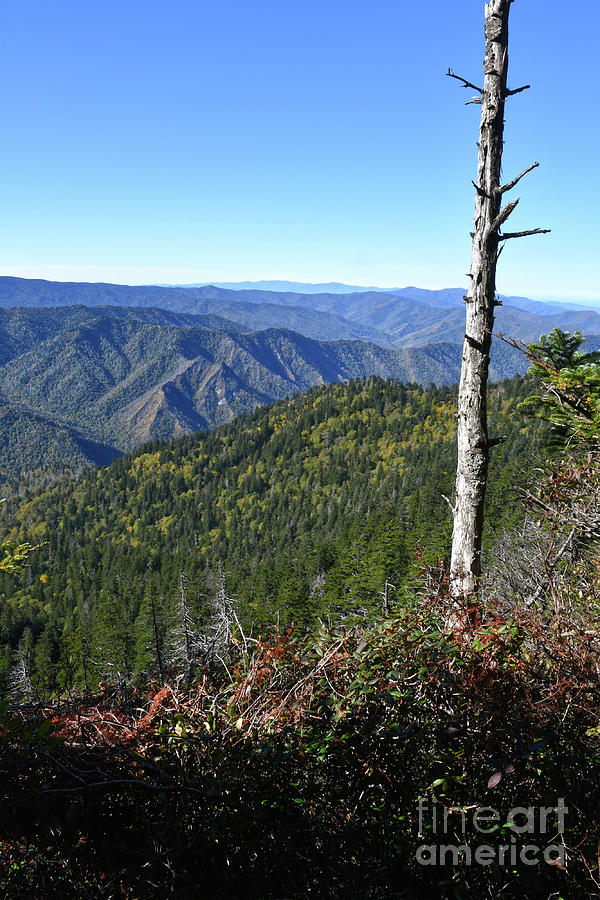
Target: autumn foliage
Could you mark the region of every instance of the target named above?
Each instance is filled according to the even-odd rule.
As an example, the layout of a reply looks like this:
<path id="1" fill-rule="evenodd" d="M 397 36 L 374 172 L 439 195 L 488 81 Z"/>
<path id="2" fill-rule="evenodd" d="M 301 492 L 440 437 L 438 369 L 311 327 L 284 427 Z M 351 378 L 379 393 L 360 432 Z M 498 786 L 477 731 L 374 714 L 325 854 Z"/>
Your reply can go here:
<path id="1" fill-rule="evenodd" d="M 290 630 L 251 642 L 235 637 L 228 656 L 206 668 L 189 688 L 177 681 L 152 687 L 148 694 L 113 687 L 48 708 L 3 709 L 0 767 L 2 795 L 0 882 L 7 896 L 82 897 L 423 897 L 546 897 L 554 891 L 572 898 L 596 896 L 600 760 L 598 635 L 593 629 L 565 631 L 536 613 L 469 609 L 449 630 L 444 586 L 367 628 L 325 629 L 300 637 Z M 564 836 L 567 864 L 564 870 L 541 861 L 536 867 L 421 867 L 414 858 L 419 843 L 416 803 L 423 796 L 453 811 L 478 807 L 553 806 L 563 797 L 569 811 Z M 487 840 L 500 842 L 506 834 L 501 829 Z"/>

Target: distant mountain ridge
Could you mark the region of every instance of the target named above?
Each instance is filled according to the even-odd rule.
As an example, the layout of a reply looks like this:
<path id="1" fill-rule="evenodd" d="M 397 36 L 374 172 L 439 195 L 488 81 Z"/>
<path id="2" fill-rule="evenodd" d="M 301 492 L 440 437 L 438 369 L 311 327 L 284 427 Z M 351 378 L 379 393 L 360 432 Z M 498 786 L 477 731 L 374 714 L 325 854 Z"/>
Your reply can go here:
<path id="1" fill-rule="evenodd" d="M 3 276 L 0 280 L 0 308 L 29 307 L 37 308 L 82 305 L 90 307 L 104 306 L 166 309 L 172 312 L 200 315 L 216 315 L 230 319 L 250 330 L 257 330 L 272 327 L 289 328 L 313 338 L 328 340 L 343 339 L 372 340 L 384 345 L 389 343 L 387 336 L 367 323 L 350 323 L 334 311 L 326 312 L 301 304 L 301 295 L 284 295 L 289 302 L 282 302 L 283 295 L 271 292 L 250 292 L 245 294 L 211 286 L 191 289 L 166 288 L 153 286 L 136 286 L 95 283 L 54 282 L 37 279 L 25 279 Z"/>
<path id="2" fill-rule="evenodd" d="M 154 438 L 170 437 L 214 427 L 258 406 L 324 383 L 371 375 L 422 384 L 452 385 L 459 379 L 464 325 L 464 307 L 461 288 L 432 293 L 418 288 L 402 289 L 403 296 L 385 292 L 303 294 L 257 290 L 234 291 L 213 286 L 182 288 L 48 282 L 0 277 L 0 401 L 5 409 L 5 434 L 0 433 L 1 471 L 39 463 L 44 430 L 53 438 L 52 458 L 94 463 Z M 547 310 L 541 313 L 508 304 L 497 308 L 496 328 L 528 343 L 557 327 L 587 334 L 589 350 L 600 346 L 600 316 L 595 311 Z M 525 371 L 526 357 L 494 338 L 490 369 L 492 381 Z M 16 444 L 6 430 L 11 422 L 20 436 Z"/>
<path id="3" fill-rule="evenodd" d="M 354 341 L 318 341 L 282 328 L 253 332 L 207 329 L 203 317 L 183 316 L 181 325 L 176 314 L 159 310 L 65 307 L 57 308 L 0 310 L 0 379 L 2 402 L 22 423 L 43 420 L 53 433 L 67 428 L 90 441 L 90 462 L 158 437 L 169 437 L 213 427 L 255 407 L 318 385 L 374 374 L 409 382 L 451 384 L 457 380 L 460 364 L 460 347 L 444 342 L 421 348 L 383 348 L 374 343 Z M 24 452 L 23 459 L 39 459 L 40 426 L 31 427 L 35 448 Z M 4 439 L 3 464 L 18 469 L 19 455 L 5 453 L 8 444 Z"/>
<path id="4" fill-rule="evenodd" d="M 308 294 L 317 293 L 339 293 L 343 294 L 357 292 L 393 292 L 396 288 L 385 288 L 374 286 L 368 286 L 350 285 L 338 282 L 316 283 L 299 282 L 284 280 L 261 280 L 257 281 L 225 282 L 216 281 L 174 285 L 164 284 L 160 287 L 197 288 L 211 285 L 217 287 L 233 290 L 264 290 L 272 292 L 288 292 Z"/>
<path id="5" fill-rule="evenodd" d="M 234 290 L 212 285 L 188 288 L 54 282 L 5 277 L 0 277 L 0 307 L 28 306 L 35 307 L 78 305 L 159 308 L 173 312 L 200 315 L 218 315 L 250 330 L 259 330 L 272 327 L 290 329 L 310 337 L 323 340 L 349 339 L 374 341 L 382 346 L 407 346 L 412 332 L 418 332 L 417 345 L 430 342 L 422 332 L 430 325 L 445 335 L 443 340 L 462 341 L 460 320 L 463 316 L 464 289 L 458 288 L 430 291 L 414 287 L 398 289 L 392 293 L 379 290 L 347 293 L 332 292 L 301 294 L 290 291 Z M 497 311 L 497 329 L 506 332 L 509 322 L 514 336 L 526 340 L 534 340 L 557 325 L 567 330 L 581 329 L 590 334 L 600 334 L 600 316 L 597 311 L 562 308 L 518 297 L 506 297 Z"/>
<path id="6" fill-rule="evenodd" d="M 339 282 L 315 283 L 275 280 L 263 280 L 259 281 L 223 282 L 218 281 L 171 285 L 165 284 L 161 287 L 176 287 L 185 289 L 212 286 L 238 291 L 247 290 L 264 290 L 272 292 L 291 292 L 303 294 L 328 293 L 342 294 L 375 292 L 392 294 L 433 306 L 441 307 L 457 305 L 461 302 L 467 288 L 425 289 L 412 286 L 385 288 L 387 287 L 351 285 Z M 501 295 L 501 299 L 507 304 L 544 314 L 544 310 L 571 310 L 598 309 L 600 301 L 587 304 L 573 302 L 541 301 L 519 296 Z"/>

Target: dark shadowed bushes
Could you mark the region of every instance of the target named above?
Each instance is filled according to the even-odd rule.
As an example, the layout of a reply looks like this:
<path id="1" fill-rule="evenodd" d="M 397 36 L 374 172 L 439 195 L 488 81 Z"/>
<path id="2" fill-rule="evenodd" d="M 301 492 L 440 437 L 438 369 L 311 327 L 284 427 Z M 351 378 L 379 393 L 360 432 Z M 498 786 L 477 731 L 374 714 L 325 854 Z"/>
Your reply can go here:
<path id="1" fill-rule="evenodd" d="M 173 683 L 154 686 L 147 697 L 117 689 L 49 711 L 4 711 L 1 765 L 2 801 L 0 882 L 7 896 L 338 898 L 596 897 L 600 757 L 598 639 L 596 631 L 564 631 L 533 613 L 505 615 L 473 609 L 451 630 L 444 627 L 447 609 L 439 591 L 365 629 L 323 629 L 299 639 L 290 630 L 252 644 L 234 643 L 230 657 L 203 673 L 189 691 Z M 490 805 L 504 816 L 485 844 L 565 843 L 565 869 L 552 864 L 421 867 L 414 856 L 422 843 L 481 843 L 469 823 L 469 810 Z M 563 836 L 519 834 L 507 827 L 506 814 L 513 807 L 556 807 L 560 797 L 568 808 Z M 448 812 L 454 835 L 418 835 L 418 800 Z M 461 835 L 462 810 L 467 810 L 465 835 Z"/>

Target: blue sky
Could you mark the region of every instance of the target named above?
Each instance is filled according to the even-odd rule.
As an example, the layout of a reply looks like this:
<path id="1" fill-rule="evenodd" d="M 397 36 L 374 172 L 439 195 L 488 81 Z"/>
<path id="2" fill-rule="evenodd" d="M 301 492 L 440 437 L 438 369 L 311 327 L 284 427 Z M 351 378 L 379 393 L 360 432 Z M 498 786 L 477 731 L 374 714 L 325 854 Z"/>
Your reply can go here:
<path id="1" fill-rule="evenodd" d="M 0 240 L 0 273 L 31 277 L 132 283 L 280 279 L 438 288 L 464 283 L 469 261 L 479 107 L 463 105 L 472 94 L 444 75 L 448 66 L 476 83 L 482 78 L 484 0 L 415 3 L 404 0 L 328 0 L 229 2 L 129 0 L 22 2 L 5 5 L 0 33 L 2 217 Z M 557 0 L 515 0 L 511 9 L 510 85 L 532 84 L 532 89 L 508 102 L 504 170 L 508 179 L 537 159 L 542 165 L 519 185 L 520 206 L 511 219 L 513 228 L 550 227 L 552 234 L 509 243 L 499 266 L 499 290 L 543 298 L 598 300 L 599 117 L 596 36 L 600 22 L 599 4 L 584 0 L 568 8 Z"/>

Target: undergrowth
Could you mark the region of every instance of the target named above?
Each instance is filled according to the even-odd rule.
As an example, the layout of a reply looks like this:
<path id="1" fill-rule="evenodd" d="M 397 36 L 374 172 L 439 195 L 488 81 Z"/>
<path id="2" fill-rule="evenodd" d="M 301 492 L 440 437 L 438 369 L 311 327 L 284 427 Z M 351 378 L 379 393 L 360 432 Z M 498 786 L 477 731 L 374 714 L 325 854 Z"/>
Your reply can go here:
<path id="1" fill-rule="evenodd" d="M 451 611 L 439 591 L 366 627 L 323 629 L 299 637 L 291 630 L 250 642 L 239 637 L 228 654 L 187 684 L 174 676 L 169 683 L 153 684 L 147 694 L 113 687 L 50 707 L 2 708 L 0 885 L 6 897 L 329 898 L 586 898 L 599 896 L 597 863 L 600 756 L 598 637 L 594 630 L 564 630 L 533 612 Z M 540 845 L 537 864 L 469 865 L 422 866 L 415 856 L 421 844 L 478 844 Z M 513 807 L 556 807 L 562 797 L 568 810 L 563 833 L 535 836 L 510 829 L 505 816 Z M 500 811 L 498 826 L 485 836 L 474 832 L 467 813 L 481 806 Z M 448 834 L 432 834 L 431 818 L 419 824 L 420 808 L 447 810 Z M 540 853 L 548 843 L 563 846 L 563 862 L 546 862 Z"/>

